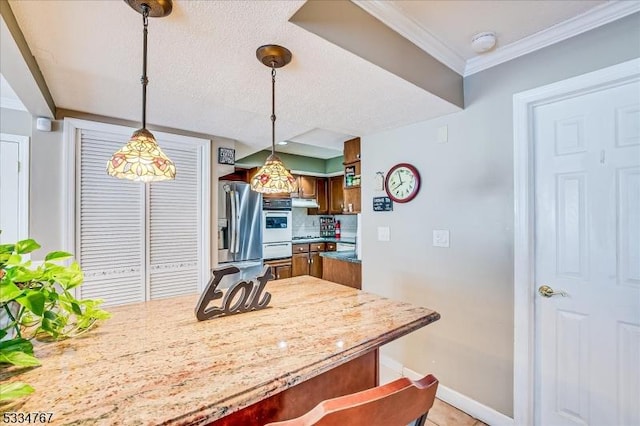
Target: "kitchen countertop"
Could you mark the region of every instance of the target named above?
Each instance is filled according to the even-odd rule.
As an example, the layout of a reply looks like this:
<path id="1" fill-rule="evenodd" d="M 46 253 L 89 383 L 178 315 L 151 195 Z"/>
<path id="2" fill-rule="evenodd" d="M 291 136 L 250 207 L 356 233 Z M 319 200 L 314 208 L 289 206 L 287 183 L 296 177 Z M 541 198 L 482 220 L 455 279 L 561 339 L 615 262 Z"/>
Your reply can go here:
<path id="1" fill-rule="evenodd" d="M 270 308 L 201 322 L 196 320 L 194 312 L 198 294 L 110 308 L 113 316 L 94 330 L 76 338 L 54 343 L 35 343 L 35 351 L 43 366 L 23 372 L 5 369 L 0 375 L 0 381 L 25 381 L 37 390 L 14 411 L 30 412 L 37 411 L 53 412 L 53 424 L 89 424 L 93 425 L 144 424 L 203 425 L 262 400 L 374 350 L 382 345 L 439 319 L 439 314 L 429 309 L 395 301 L 309 276 L 268 282 L 266 289 L 272 296 Z"/>
<path id="2" fill-rule="evenodd" d="M 361 264 L 361 260 L 357 258 L 357 255 L 355 251 L 332 251 L 330 252 L 320 252 L 320 256 L 348 262 Z"/>
<path id="3" fill-rule="evenodd" d="M 314 238 L 294 239 L 293 238 L 292 243 L 295 244 L 301 243 L 302 244 L 308 243 L 323 242 L 338 243 L 351 244 L 355 245 L 355 237 L 350 237 L 352 238 L 346 237 L 342 238 L 328 237 L 312 237 Z"/>

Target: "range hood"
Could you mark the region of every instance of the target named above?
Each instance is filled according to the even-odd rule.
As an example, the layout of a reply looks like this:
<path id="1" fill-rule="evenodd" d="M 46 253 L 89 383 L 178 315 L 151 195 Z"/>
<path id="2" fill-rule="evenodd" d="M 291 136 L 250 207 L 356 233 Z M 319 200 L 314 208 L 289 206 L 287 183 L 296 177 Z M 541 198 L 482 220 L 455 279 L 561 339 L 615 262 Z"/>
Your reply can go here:
<path id="1" fill-rule="evenodd" d="M 293 198 L 291 199 L 292 203 L 292 207 L 309 208 L 318 208 L 319 206 L 316 199 L 309 199 Z"/>

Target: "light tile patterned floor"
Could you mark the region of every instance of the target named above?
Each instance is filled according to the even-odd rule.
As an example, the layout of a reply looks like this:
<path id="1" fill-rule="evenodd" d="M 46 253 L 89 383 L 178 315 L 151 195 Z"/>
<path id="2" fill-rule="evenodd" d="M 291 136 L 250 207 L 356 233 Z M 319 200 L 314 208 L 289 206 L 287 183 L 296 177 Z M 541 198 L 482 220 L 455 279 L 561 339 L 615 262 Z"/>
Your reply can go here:
<path id="1" fill-rule="evenodd" d="M 448 404 L 436 398 L 434 405 L 428 414 L 426 425 L 431 426 L 487 426 L 486 424 L 476 419 Z"/>

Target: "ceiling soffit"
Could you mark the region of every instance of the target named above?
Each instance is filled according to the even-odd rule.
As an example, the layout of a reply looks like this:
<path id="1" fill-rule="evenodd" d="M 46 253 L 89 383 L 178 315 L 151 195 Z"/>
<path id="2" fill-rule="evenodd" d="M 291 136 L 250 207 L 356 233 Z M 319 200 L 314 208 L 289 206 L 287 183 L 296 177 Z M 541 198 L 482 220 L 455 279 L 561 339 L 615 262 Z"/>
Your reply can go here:
<path id="1" fill-rule="evenodd" d="M 308 1 L 290 18 L 291 22 L 335 44 L 386 70 L 447 102 L 462 108 L 464 107 L 463 86 L 462 76 L 439 61 L 350 1 L 331 2 L 319 1 Z"/>

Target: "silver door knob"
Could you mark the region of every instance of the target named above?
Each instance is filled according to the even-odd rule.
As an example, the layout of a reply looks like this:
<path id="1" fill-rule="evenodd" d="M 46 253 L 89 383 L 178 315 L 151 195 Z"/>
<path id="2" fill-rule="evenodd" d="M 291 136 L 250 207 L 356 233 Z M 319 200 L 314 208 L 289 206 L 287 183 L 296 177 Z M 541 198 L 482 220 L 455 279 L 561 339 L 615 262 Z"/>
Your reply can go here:
<path id="1" fill-rule="evenodd" d="M 550 287 L 546 285 L 543 285 L 539 287 L 538 292 L 541 296 L 549 298 L 553 296 L 559 295 L 563 297 L 568 297 L 568 293 L 567 293 L 563 291 L 555 291 Z"/>

